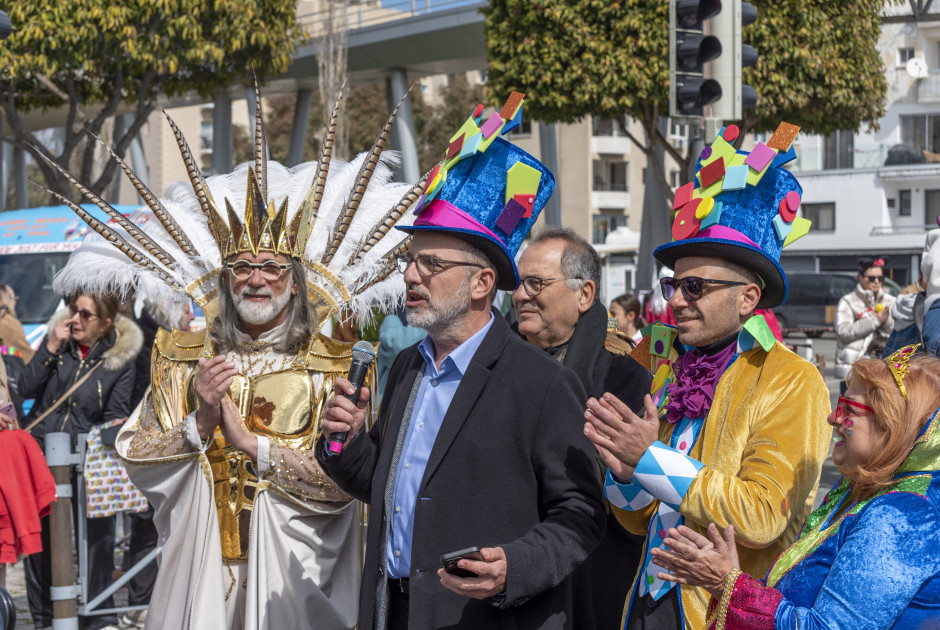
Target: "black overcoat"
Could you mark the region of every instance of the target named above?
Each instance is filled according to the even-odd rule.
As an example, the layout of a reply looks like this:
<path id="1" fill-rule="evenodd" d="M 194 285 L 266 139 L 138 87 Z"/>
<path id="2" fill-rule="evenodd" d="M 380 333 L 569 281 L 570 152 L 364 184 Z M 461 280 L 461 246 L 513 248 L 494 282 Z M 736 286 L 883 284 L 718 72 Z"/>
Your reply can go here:
<path id="1" fill-rule="evenodd" d="M 593 448 L 582 432 L 585 394 L 575 374 L 517 336 L 497 312 L 492 326 L 469 364 L 441 426 L 420 487 L 415 511 L 410 580 L 410 627 L 418 629 L 485 628 L 556 629 L 571 628 L 569 574 L 590 553 L 603 532 L 605 516 L 596 474 Z M 426 366 L 415 345 L 401 352 L 392 367 L 377 421 L 370 431 L 350 441 L 340 456 L 328 457 L 319 443 L 316 452 L 327 473 L 346 491 L 371 505 L 360 605 L 360 630 L 375 627 L 376 587 L 386 582 L 386 550 L 380 543 L 385 515 L 383 497 L 392 461 L 392 453 L 412 385 Z M 444 588 L 436 574 L 441 554 L 473 546 L 501 546 L 509 559 L 506 594 L 502 603 L 464 598 Z"/>

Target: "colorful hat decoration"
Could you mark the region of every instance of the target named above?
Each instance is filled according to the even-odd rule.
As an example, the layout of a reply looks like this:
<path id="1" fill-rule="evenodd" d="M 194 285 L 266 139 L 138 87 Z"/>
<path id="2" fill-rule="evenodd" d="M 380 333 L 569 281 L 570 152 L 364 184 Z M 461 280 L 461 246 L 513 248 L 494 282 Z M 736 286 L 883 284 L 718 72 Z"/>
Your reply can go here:
<path id="1" fill-rule="evenodd" d="M 520 282 L 514 259 L 517 251 L 553 192 L 554 176 L 537 160 L 512 144 L 498 137 L 519 126 L 524 93 L 513 92 L 502 109 L 483 120 L 484 108 L 478 104 L 472 114 L 451 139 L 444 160 L 429 173 L 423 195 L 416 204 L 416 217 L 413 226 L 395 226 L 405 232 L 426 231 L 444 232 L 471 243 L 485 253 L 494 264 L 499 277 L 496 288 L 507 290 L 515 290 Z"/>
<path id="2" fill-rule="evenodd" d="M 722 129 L 711 146 L 705 147 L 697 164 L 695 180 L 676 190 L 674 202 L 675 215 L 672 230 L 674 241 L 660 246 L 653 252 L 657 260 L 672 270 L 679 258 L 690 256 L 711 256 L 733 261 L 757 273 L 764 284 L 758 308 L 768 308 L 782 304 L 788 296 L 788 284 L 779 260 L 782 249 L 807 234 L 811 221 L 796 215 L 800 205 L 802 189 L 794 176 L 782 166 L 796 158 L 796 152 L 792 145 L 801 127 L 782 122 L 767 143 L 758 142 L 750 153 L 735 150 L 731 144 L 740 132 L 734 124 Z"/>

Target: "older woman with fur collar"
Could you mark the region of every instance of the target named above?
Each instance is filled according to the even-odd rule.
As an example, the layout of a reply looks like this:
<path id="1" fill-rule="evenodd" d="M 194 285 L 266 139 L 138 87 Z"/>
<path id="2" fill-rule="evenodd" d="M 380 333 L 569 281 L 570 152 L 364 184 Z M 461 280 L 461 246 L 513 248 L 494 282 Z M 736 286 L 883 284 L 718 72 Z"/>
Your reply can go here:
<path id="1" fill-rule="evenodd" d="M 27 426 L 49 409 L 56 406 L 31 432 L 42 446 L 46 433 L 63 431 L 69 433 L 75 442 L 79 433 L 87 433 L 93 426 L 129 416 L 135 371 L 134 361 L 142 346 L 142 333 L 134 322 L 120 314 L 118 301 L 112 297 L 81 293 L 71 297 L 68 310 L 57 313 L 49 323 L 47 337 L 23 372 L 19 382 L 20 393 L 26 398 L 36 398 L 36 403 L 22 425 Z M 43 552 L 26 557 L 26 572 L 30 611 L 37 628 L 52 625 L 52 604 L 48 594 L 51 581 L 49 549 L 49 524 L 47 518 L 42 521 Z M 93 596 L 103 590 L 110 582 L 113 567 L 114 517 L 87 519 L 89 554 L 89 593 Z M 91 625 L 84 626 L 89 630 L 112 626 L 117 623 L 116 617 L 96 617 Z M 69 394 L 70 387 L 84 378 L 83 382 Z M 103 608 L 114 606 L 106 603 Z"/>

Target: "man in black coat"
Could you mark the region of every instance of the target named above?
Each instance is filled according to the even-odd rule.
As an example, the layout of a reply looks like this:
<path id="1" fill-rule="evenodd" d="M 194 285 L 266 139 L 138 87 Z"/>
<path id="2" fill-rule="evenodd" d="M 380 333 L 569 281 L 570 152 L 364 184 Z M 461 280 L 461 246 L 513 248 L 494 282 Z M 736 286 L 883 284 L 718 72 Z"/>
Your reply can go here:
<path id="1" fill-rule="evenodd" d="M 576 376 L 544 353 L 521 340 L 490 305 L 496 278 L 516 275 L 510 258 L 495 263 L 481 250 L 446 232 L 418 232 L 404 261 L 409 323 L 428 329 L 428 338 L 401 353 L 393 364 L 376 423 L 369 432 L 361 434 L 369 392 L 363 391 L 358 406 L 337 395 L 326 406 L 323 422 L 324 442 L 330 442 L 332 433 L 348 431 L 350 437 L 340 455 L 329 456 L 320 443 L 316 452 L 325 470 L 344 490 L 371 505 L 360 609 L 360 628 L 571 628 L 569 573 L 588 556 L 602 534 L 604 514 L 594 458 L 581 430 L 581 407 L 586 396 Z M 459 566 L 479 575 L 463 579 L 440 569 L 440 555 L 474 546 L 482 547 L 483 561 L 461 560 Z M 399 490 L 408 486 L 413 465 L 424 469 L 413 486 L 417 493 L 402 506 Z M 411 525 L 402 546 L 396 534 L 400 517 Z M 420 442 L 439 425 L 423 461 Z M 337 379 L 337 392 L 353 393 L 347 381 Z M 451 398 L 438 398 L 439 387 L 454 387 Z"/>
<path id="2" fill-rule="evenodd" d="M 513 296 L 519 334 L 535 346 L 545 351 L 577 374 L 588 396 L 598 398 L 608 391 L 637 411 L 643 409 L 643 400 L 650 388 L 652 377 L 646 369 L 628 355 L 633 346 L 614 329 L 608 330 L 608 311 L 597 301 L 597 287 L 600 281 L 600 259 L 588 242 L 568 228 L 548 228 L 539 233 L 530 243 L 518 262 L 521 284 Z M 598 547 L 572 576 L 574 628 L 617 628 L 621 618 L 623 606 L 642 556 L 643 537 L 628 533 L 612 514 L 608 514 L 606 531 Z M 603 477 L 597 481 L 599 489 L 603 486 Z"/>

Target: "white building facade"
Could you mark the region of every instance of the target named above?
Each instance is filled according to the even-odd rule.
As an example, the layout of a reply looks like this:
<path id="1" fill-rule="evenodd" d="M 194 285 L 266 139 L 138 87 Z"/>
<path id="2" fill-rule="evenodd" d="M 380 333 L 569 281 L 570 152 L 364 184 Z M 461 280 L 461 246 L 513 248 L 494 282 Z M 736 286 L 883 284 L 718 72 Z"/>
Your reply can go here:
<path id="1" fill-rule="evenodd" d="M 798 142 L 798 158 L 791 167 L 803 187 L 801 214 L 814 222 L 809 234 L 783 251 L 781 263 L 786 271 L 855 271 L 857 258 L 865 254 L 890 258 L 886 273 L 901 285 L 917 280 L 926 231 L 937 227 L 940 214 L 940 22 L 914 22 L 910 5 L 888 6 L 886 14 L 906 21 L 885 21 L 878 45 L 883 58 L 888 86 L 886 112 L 877 131 L 842 132 L 827 137 L 800 135 Z"/>

